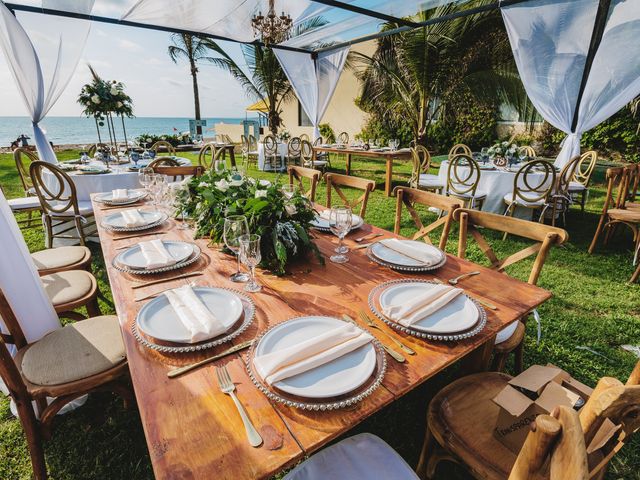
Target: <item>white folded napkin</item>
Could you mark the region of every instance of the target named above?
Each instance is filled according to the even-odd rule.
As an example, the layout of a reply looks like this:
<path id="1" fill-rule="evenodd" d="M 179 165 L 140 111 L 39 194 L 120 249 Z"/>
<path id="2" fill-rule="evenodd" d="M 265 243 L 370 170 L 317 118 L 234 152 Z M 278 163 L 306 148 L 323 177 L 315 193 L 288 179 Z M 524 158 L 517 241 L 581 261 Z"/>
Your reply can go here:
<path id="1" fill-rule="evenodd" d="M 149 241 L 139 243 L 141 251 L 146 263 L 145 268 L 149 270 L 173 265 L 177 262 L 166 249 L 160 239 Z"/>
<path id="2" fill-rule="evenodd" d="M 138 209 L 129 209 L 121 212 L 121 215 L 124 221 L 127 228 L 132 228 L 146 225 L 148 222 L 144 220 L 143 216 L 140 213 Z"/>
<path id="3" fill-rule="evenodd" d="M 464 290 L 447 285 L 434 285 L 423 293 L 416 296 L 409 301 L 405 301 L 400 304 L 395 304 L 389 305 L 384 308 L 382 313 L 389 319 L 408 327 L 441 309 L 463 292 Z"/>
<path id="4" fill-rule="evenodd" d="M 321 219 L 328 221 L 330 221 L 330 217 L 331 209 L 324 209 L 319 215 Z M 352 226 L 353 226 L 357 225 L 360 221 L 360 217 L 358 215 L 352 214 L 351 221 Z"/>
<path id="5" fill-rule="evenodd" d="M 112 190 L 112 201 L 114 202 L 118 202 L 127 201 L 129 198 L 127 189 L 116 189 Z"/>
<path id="6" fill-rule="evenodd" d="M 345 323 L 345 325 L 332 329 L 322 334 L 286 348 L 262 355 L 254 357 L 253 364 L 259 374 L 267 383 L 271 384 L 313 369 L 342 356 L 372 341 L 373 337 L 369 334 L 350 323 Z"/>
<path id="7" fill-rule="evenodd" d="M 418 246 L 410 242 L 400 240 L 396 238 L 389 239 L 381 240 L 379 243 L 388 248 L 409 258 L 423 263 L 427 265 L 433 265 L 439 262 L 442 258 L 442 253 L 434 247 L 430 248 L 424 248 L 429 246 L 428 244 Z"/>
<path id="8" fill-rule="evenodd" d="M 164 292 L 172 307 L 176 313 L 179 320 L 190 333 L 191 337 L 190 342 L 193 343 L 209 339 L 222 334 L 227 330 L 226 326 L 204 305 L 193 290 L 189 285 Z"/>

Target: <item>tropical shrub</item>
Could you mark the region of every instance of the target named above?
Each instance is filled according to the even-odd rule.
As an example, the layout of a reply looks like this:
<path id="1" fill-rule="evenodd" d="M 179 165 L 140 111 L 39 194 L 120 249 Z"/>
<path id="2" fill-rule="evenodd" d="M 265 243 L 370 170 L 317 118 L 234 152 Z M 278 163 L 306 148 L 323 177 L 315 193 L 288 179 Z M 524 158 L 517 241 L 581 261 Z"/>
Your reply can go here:
<path id="1" fill-rule="evenodd" d="M 326 143 L 335 143 L 336 141 L 336 137 L 334 132 L 332 128 L 329 124 L 320 124 L 319 126 L 319 130 L 321 135 Z"/>
<path id="2" fill-rule="evenodd" d="M 183 134 L 161 135 L 147 133 L 141 135 L 136 138 L 136 140 L 139 145 L 148 144 L 149 147 L 155 143 L 159 141 L 166 141 L 170 143 L 174 147 L 179 145 L 192 144 L 193 142 L 189 134 Z"/>

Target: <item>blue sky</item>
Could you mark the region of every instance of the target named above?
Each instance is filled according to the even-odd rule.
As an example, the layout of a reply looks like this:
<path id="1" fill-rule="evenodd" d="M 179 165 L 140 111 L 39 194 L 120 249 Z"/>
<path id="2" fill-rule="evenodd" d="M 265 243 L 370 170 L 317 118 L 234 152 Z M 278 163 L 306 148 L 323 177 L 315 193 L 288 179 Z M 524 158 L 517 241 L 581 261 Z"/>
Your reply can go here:
<path id="1" fill-rule="evenodd" d="M 55 116 L 79 116 L 81 109 L 75 100 L 82 86 L 90 80 L 90 74 L 86 65 L 90 62 L 103 78 L 120 80 L 125 83 L 127 93 L 133 98 L 136 116 L 170 116 L 193 117 L 193 97 L 190 74 L 186 63 L 173 64 L 167 53 L 167 48 L 170 43 L 170 33 L 99 23 L 93 23 L 83 57 L 69 85 L 49 114 Z M 199 80 L 202 115 L 210 117 L 243 117 L 245 107 L 254 102 L 247 98 L 239 84 L 226 73 L 210 65 L 204 64 L 200 68 Z M 4 57 L 0 52 L 0 116 L 26 116 L 26 111 L 17 90 L 13 79 L 6 66 Z M 220 42 L 238 61 L 243 62 L 239 46 L 231 42 Z M 46 21 L 47 17 L 35 14 L 18 13 L 18 18 L 25 16 L 36 18 L 35 22 Z"/>

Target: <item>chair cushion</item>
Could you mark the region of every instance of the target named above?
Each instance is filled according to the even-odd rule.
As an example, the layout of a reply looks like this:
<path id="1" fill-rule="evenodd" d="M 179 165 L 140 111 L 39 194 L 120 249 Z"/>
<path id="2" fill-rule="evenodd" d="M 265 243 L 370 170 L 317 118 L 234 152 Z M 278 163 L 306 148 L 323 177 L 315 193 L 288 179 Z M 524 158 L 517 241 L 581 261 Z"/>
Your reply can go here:
<path id="1" fill-rule="evenodd" d="M 419 478 L 411 468 L 391 447 L 378 437 L 368 433 L 364 433 L 346 439 L 319 452 L 298 466 L 285 476 L 283 480 L 323 480 L 327 479 L 362 480 L 414 480 Z"/>
<path id="2" fill-rule="evenodd" d="M 81 263 L 89 258 L 91 254 L 87 247 L 79 246 L 65 246 L 57 248 L 44 250 L 30 254 L 38 270 L 45 270 L 58 269 Z"/>
<path id="3" fill-rule="evenodd" d="M 43 276 L 41 278 L 46 293 L 54 306 L 61 305 L 79 300 L 85 296 L 91 291 L 95 284 L 95 280 L 92 274 L 83 270 L 70 270 Z"/>
<path id="4" fill-rule="evenodd" d="M 93 207 L 91 201 L 78 201 L 78 207 L 80 215 L 84 216 L 88 216 L 93 215 Z M 56 213 L 53 215 L 60 216 L 73 216 L 74 214 L 73 209 L 68 209 L 67 211 L 60 213 Z"/>
<path id="5" fill-rule="evenodd" d="M 307 167 L 319 166 L 323 166 L 327 165 L 328 162 L 326 161 L 320 160 L 316 160 L 312 163 L 313 162 L 305 162 L 304 166 L 305 165 Z"/>
<path id="6" fill-rule="evenodd" d="M 473 198 L 477 199 L 481 199 L 486 197 L 486 193 L 481 191 L 477 190 L 474 196 L 468 193 L 457 193 L 453 192 L 453 191 L 449 192 L 450 196 L 456 197 L 458 198 L 469 199 Z"/>
<path id="7" fill-rule="evenodd" d="M 67 325 L 46 335 L 40 340 L 30 346 L 22 357 L 21 367 L 24 377 L 32 383 L 39 385 L 56 385 L 86 378 L 113 368 L 124 361 L 126 357 L 118 320 L 116 316 L 99 316 Z"/>
<path id="8" fill-rule="evenodd" d="M 7 200 L 12 211 L 27 210 L 40 208 L 40 203 L 37 197 L 21 197 Z"/>
<path id="9" fill-rule="evenodd" d="M 516 198 L 515 202 L 518 206 L 527 207 L 538 207 L 542 206 L 546 203 L 544 199 L 539 200 L 535 202 L 529 202 L 524 200 L 520 198 Z M 513 201 L 513 194 L 508 192 L 503 198 L 504 202 L 509 206 Z"/>
<path id="10" fill-rule="evenodd" d="M 586 190 L 586 187 L 583 185 L 577 182 L 570 182 L 569 187 L 569 192 L 580 192 Z"/>
<path id="11" fill-rule="evenodd" d="M 518 322 L 516 321 L 506 327 L 498 332 L 495 339 L 495 343 L 496 345 L 504 342 L 511 338 L 518 326 Z"/>
<path id="12" fill-rule="evenodd" d="M 429 174 L 420 174 L 418 181 L 419 186 L 425 187 L 438 188 L 444 188 L 444 184 L 437 175 Z"/>

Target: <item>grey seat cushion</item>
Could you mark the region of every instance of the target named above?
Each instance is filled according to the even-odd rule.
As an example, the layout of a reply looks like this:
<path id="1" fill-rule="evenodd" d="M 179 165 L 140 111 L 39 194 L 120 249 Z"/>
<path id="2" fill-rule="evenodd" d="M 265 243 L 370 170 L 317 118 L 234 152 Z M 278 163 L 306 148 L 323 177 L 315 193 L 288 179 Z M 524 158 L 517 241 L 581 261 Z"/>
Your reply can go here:
<path id="1" fill-rule="evenodd" d="M 57 385 L 82 379 L 108 370 L 123 362 L 126 358 L 118 318 L 114 316 L 99 316 L 67 325 L 48 334 L 40 340 L 29 347 L 22 358 L 21 368 L 24 377 L 32 383 L 39 385 Z"/>
<path id="2" fill-rule="evenodd" d="M 82 270 L 70 270 L 42 276 L 41 280 L 44 286 L 45 291 L 54 306 L 76 301 L 82 298 L 90 292 L 95 283 L 94 277 L 89 272 Z"/>
<path id="3" fill-rule="evenodd" d="M 44 250 L 30 254 L 38 270 L 46 270 L 64 268 L 84 261 L 90 258 L 90 252 L 87 247 L 79 246 L 65 246 L 57 248 Z"/>

